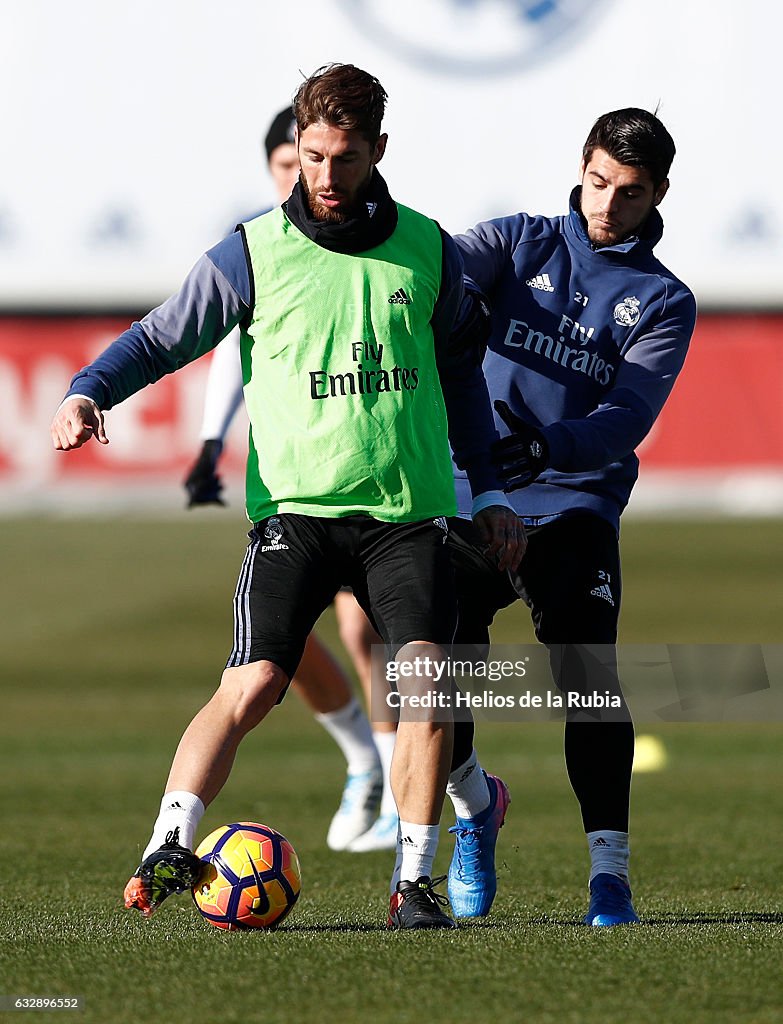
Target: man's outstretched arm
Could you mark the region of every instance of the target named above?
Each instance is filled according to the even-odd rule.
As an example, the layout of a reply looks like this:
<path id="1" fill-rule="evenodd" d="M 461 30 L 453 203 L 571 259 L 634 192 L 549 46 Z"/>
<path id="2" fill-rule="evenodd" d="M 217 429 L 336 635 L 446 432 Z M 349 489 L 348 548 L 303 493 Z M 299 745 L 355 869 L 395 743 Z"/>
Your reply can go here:
<path id="1" fill-rule="evenodd" d="M 64 401 L 56 413 L 51 429 L 54 446 L 64 451 L 80 447 L 93 436 L 105 437 L 100 411 L 109 409 L 149 384 L 193 361 L 216 346 L 247 314 L 250 294 L 249 275 L 241 236 L 234 233 L 200 258 L 177 293 L 127 330 L 92 363 L 76 374 Z"/>

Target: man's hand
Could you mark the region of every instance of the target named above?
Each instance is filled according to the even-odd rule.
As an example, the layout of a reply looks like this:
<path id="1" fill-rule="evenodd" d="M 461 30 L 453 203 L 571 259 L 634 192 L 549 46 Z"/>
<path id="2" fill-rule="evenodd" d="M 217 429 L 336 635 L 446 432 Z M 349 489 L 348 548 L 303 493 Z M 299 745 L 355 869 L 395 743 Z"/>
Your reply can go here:
<path id="1" fill-rule="evenodd" d="M 475 526 L 484 545 L 484 553 L 490 558 L 496 561 L 499 571 L 510 570 L 516 572 L 527 548 L 527 539 L 523 524 L 514 511 L 506 506 L 493 505 L 485 508 L 476 514 L 473 520 Z"/>
<path id="2" fill-rule="evenodd" d="M 498 468 L 498 474 L 503 482 L 505 491 L 509 492 L 529 485 L 547 468 L 549 459 L 548 444 L 542 432 L 513 413 L 505 402 L 498 400 L 494 404 L 497 413 L 512 432 L 510 435 L 495 442 L 491 448 L 492 461 Z"/>
<path id="3" fill-rule="evenodd" d="M 86 398 L 74 397 L 63 402 L 57 411 L 50 427 L 50 432 L 55 449 L 65 451 L 79 448 L 94 435 L 101 444 L 110 443 L 105 432 L 103 414 L 95 403 Z"/>
<path id="4" fill-rule="evenodd" d="M 216 472 L 216 466 L 222 450 L 222 442 L 218 440 L 206 440 L 203 445 L 202 450 L 196 462 L 191 469 L 184 483 L 185 488 L 189 498 L 187 508 L 196 505 L 213 504 L 226 505 L 220 496 L 224 486 Z"/>

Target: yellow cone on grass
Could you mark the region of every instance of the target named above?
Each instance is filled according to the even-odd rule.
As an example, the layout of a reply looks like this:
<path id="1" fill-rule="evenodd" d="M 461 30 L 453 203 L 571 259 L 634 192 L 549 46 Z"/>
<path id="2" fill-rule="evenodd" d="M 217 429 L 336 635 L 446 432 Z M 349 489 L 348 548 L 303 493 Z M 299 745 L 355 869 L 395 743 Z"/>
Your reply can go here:
<path id="1" fill-rule="evenodd" d="M 666 767 L 668 762 L 668 756 L 663 741 L 657 737 L 645 734 L 636 736 L 633 769 L 634 773 L 652 772 L 660 771 Z"/>

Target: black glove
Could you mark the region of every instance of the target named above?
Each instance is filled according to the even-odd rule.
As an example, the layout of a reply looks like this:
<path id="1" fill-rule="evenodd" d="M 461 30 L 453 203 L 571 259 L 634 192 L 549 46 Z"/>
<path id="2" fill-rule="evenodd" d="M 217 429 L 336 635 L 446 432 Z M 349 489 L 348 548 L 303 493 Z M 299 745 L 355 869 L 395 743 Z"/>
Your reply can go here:
<path id="1" fill-rule="evenodd" d="M 472 281 L 466 280 L 463 298 L 455 326 L 449 339 L 449 349 L 455 353 L 472 352 L 478 365 L 482 364 L 491 332 L 491 310 L 487 298 Z"/>
<path id="2" fill-rule="evenodd" d="M 549 457 L 548 444 L 542 432 L 513 413 L 505 402 L 498 400 L 493 404 L 497 413 L 512 432 L 510 435 L 495 442 L 491 448 L 492 461 L 498 468 L 500 477 L 507 492 L 528 486 L 547 468 Z"/>
<path id="3" fill-rule="evenodd" d="M 218 440 L 206 440 L 203 445 L 200 455 L 190 471 L 184 483 L 188 498 L 187 508 L 196 505 L 213 504 L 226 505 L 220 496 L 224 486 L 216 473 L 216 466 L 222 450 L 222 442 Z"/>

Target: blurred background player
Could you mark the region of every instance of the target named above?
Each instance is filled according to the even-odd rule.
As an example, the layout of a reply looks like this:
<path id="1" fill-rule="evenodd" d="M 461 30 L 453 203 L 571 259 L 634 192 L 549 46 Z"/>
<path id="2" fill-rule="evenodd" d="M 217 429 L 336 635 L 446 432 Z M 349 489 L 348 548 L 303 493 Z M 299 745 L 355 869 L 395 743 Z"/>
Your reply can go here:
<path id="1" fill-rule="evenodd" d="M 390 722 L 376 722 L 370 727 L 367 715 L 356 699 L 350 681 L 327 648 L 314 633 L 310 635 L 292 685 L 313 712 L 317 720 L 332 736 L 346 759 L 347 776 L 339 809 L 332 820 L 326 837 L 330 849 L 359 852 L 395 848 L 397 833 L 397 812 L 389 781 L 396 727 Z M 188 493 L 188 507 L 222 503 L 223 484 L 216 470 L 229 428 L 244 399 L 240 354 L 240 331 L 237 327 L 220 343 L 212 355 L 207 382 L 200 438 L 203 446 L 183 485 Z M 355 667 L 369 709 L 370 705 L 370 672 L 371 644 L 382 642 L 349 589 L 336 594 L 335 607 L 340 637 Z M 279 203 L 287 201 L 299 177 L 299 161 L 294 141 L 296 121 L 290 105 L 275 115 L 264 141 L 267 163 Z"/>
<path id="2" fill-rule="evenodd" d="M 572 191 L 568 215 L 552 218 L 521 213 L 481 224 L 456 239 L 468 273 L 492 304 L 492 333 L 483 367 L 504 437 L 495 450 L 514 507 L 526 526 L 529 546 L 517 572 L 502 578 L 479 550 L 471 523 L 457 519 L 449 534 L 460 599 L 459 642 L 486 643 L 495 612 L 520 598 L 529 605 L 538 640 L 548 646 L 556 683 L 574 691 L 595 682 L 577 654 L 577 645 L 609 645 L 608 670 L 596 690 L 609 683 L 620 693 L 613 653 L 621 601 L 619 521 L 639 472 L 635 450 L 652 427 L 682 367 L 695 323 L 695 301 L 691 292 L 652 253 L 664 230 L 657 208 L 669 188 L 668 173 L 676 150 L 671 136 L 657 117 L 641 108 L 625 108 L 599 117 L 583 146 L 579 185 Z M 635 732 L 626 705 L 618 721 L 592 721 L 569 714 L 565 726 L 565 757 L 569 778 L 580 806 L 591 859 L 590 906 L 584 922 L 598 927 L 637 922 L 628 879 L 628 821 Z M 457 476 L 459 513 L 467 517 L 471 507 L 462 473 Z"/>

